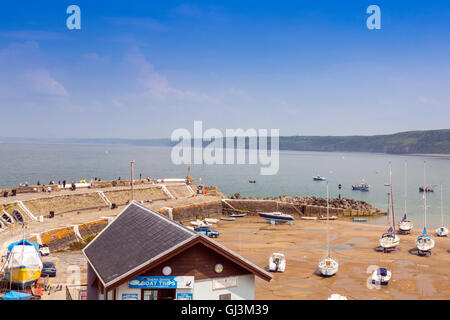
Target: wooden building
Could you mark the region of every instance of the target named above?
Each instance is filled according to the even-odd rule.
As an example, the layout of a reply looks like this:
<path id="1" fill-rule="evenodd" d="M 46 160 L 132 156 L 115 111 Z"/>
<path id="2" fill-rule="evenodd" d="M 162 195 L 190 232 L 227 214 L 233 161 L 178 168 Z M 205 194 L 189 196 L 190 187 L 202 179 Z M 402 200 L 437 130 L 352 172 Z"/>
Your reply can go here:
<path id="1" fill-rule="evenodd" d="M 200 300 L 213 299 L 254 299 L 255 276 L 269 281 L 273 278 L 269 273 L 215 241 L 193 231 L 176 222 L 133 201 L 83 250 L 88 262 L 88 299 L 123 300 L 138 300 L 189 299 Z"/>

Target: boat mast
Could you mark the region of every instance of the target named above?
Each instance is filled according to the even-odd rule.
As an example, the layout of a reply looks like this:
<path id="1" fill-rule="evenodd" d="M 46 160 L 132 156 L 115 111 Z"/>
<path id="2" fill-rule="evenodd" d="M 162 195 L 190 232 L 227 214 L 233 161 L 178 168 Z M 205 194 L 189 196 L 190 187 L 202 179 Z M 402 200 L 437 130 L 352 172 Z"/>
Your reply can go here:
<path id="1" fill-rule="evenodd" d="M 391 202 L 392 212 L 393 230 L 395 234 L 395 224 L 394 209 L 393 200 L 392 183 L 392 167 L 391 162 L 389 162 L 390 174 L 390 194 Z"/>
<path id="2" fill-rule="evenodd" d="M 405 161 L 404 172 L 404 213 L 406 216 L 407 212 L 407 161 Z"/>
<path id="3" fill-rule="evenodd" d="M 328 180 L 326 185 L 327 197 L 327 248 L 328 258 L 330 257 L 330 253 L 329 236 L 329 193 Z"/>
<path id="4" fill-rule="evenodd" d="M 424 197 L 423 195 L 424 201 L 424 228 L 426 228 L 426 215 L 427 211 L 426 194 L 427 193 L 426 190 L 426 161 L 424 161 L 424 193 L 423 191 Z"/>
<path id="5" fill-rule="evenodd" d="M 441 184 L 441 226 L 444 226 L 443 211 L 443 191 L 442 182 Z"/>

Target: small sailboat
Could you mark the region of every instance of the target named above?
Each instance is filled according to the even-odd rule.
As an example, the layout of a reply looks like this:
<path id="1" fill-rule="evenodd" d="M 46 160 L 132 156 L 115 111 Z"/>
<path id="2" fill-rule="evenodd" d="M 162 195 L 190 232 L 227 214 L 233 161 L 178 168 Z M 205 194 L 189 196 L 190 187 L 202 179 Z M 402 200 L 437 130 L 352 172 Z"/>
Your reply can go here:
<path id="1" fill-rule="evenodd" d="M 410 232 L 413 227 L 413 223 L 407 217 L 407 163 L 405 160 L 404 173 L 404 215 L 398 226 L 400 231 L 404 233 L 410 233 Z"/>
<path id="2" fill-rule="evenodd" d="M 16 287 L 23 289 L 35 283 L 39 279 L 43 265 L 40 256 L 38 244 L 29 241 L 24 238 L 16 242 L 11 243 L 8 247 L 7 256 L 4 268 L 6 277 L 9 282 Z"/>
<path id="3" fill-rule="evenodd" d="M 389 170 L 390 177 L 390 181 L 389 185 L 390 189 L 390 194 L 392 213 L 392 219 L 393 225 L 389 228 L 387 232 L 382 235 L 380 239 L 380 243 L 381 247 L 385 250 L 383 251 L 386 252 L 390 249 L 394 248 L 398 246 L 400 242 L 400 238 L 395 232 L 395 222 L 394 207 L 393 203 L 392 182 L 392 167 L 390 162 L 389 164 L 390 172 Z"/>
<path id="4" fill-rule="evenodd" d="M 274 272 L 284 272 L 285 270 L 286 264 L 286 260 L 284 254 L 280 253 L 272 253 L 272 254 L 269 260 L 269 271 Z"/>
<path id="5" fill-rule="evenodd" d="M 327 277 L 335 275 L 337 273 L 339 265 L 336 259 L 331 258 L 330 251 L 329 227 L 329 219 L 327 219 L 327 253 L 327 257 L 320 261 L 318 265 L 319 270 L 322 275 Z M 327 218 L 329 217 L 329 195 L 328 182 L 326 187 L 327 193 Z"/>
<path id="6" fill-rule="evenodd" d="M 375 285 L 386 285 L 388 284 L 390 280 L 392 275 L 391 271 L 390 271 L 385 268 L 377 268 L 373 273 L 371 277 L 371 283 Z"/>
<path id="7" fill-rule="evenodd" d="M 436 230 L 437 235 L 441 237 L 446 237 L 448 234 L 448 230 L 444 225 L 443 205 L 443 194 L 442 183 L 441 185 L 441 227 L 440 227 L 437 229 Z"/>
<path id="8" fill-rule="evenodd" d="M 328 180 L 326 178 L 319 175 L 315 175 L 317 176 L 313 176 L 313 180 L 316 181 L 324 181 Z"/>
<path id="9" fill-rule="evenodd" d="M 417 237 L 416 242 L 417 247 L 419 255 L 423 255 L 432 253 L 431 252 L 431 250 L 434 246 L 434 240 L 427 234 L 426 221 L 427 206 L 426 197 L 426 193 L 425 191 L 423 195 L 424 203 L 424 228 L 422 234 Z M 426 176 L 426 161 L 424 161 L 424 184 L 425 186 Z"/>
<path id="10" fill-rule="evenodd" d="M 269 213 L 258 213 L 259 216 L 264 219 L 269 220 L 272 224 L 272 222 L 277 223 L 281 223 L 288 222 L 292 223 L 294 221 L 294 217 L 291 215 L 285 214 L 281 212 L 273 212 Z"/>

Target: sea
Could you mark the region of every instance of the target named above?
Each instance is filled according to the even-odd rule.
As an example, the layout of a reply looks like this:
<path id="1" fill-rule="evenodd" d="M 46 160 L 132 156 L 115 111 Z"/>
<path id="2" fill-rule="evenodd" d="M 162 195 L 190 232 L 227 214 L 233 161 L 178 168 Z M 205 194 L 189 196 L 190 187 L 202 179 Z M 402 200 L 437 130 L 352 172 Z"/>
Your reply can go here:
<path id="1" fill-rule="evenodd" d="M 280 151 L 279 158 L 279 172 L 274 175 L 260 175 L 261 165 L 238 164 L 230 165 L 191 165 L 191 174 L 197 183 L 218 186 L 222 192 L 229 196 L 239 192 L 242 196 L 257 197 L 275 197 L 281 195 L 326 197 L 326 182 L 313 181 L 313 176 L 318 175 L 326 177 L 329 185 L 330 197 L 338 197 L 338 185 L 342 184 L 342 197 L 364 200 L 386 212 L 388 205 L 389 162 L 392 164 L 392 181 L 395 219 L 400 220 L 405 211 L 405 199 L 408 216 L 420 230 L 424 225 L 424 204 L 423 193 L 419 193 L 419 186 L 424 185 L 424 161 L 426 161 L 426 183 L 434 188 L 434 192 L 427 194 L 427 228 L 434 229 L 441 225 L 441 184 L 443 202 L 444 224 L 450 225 L 450 157 L 429 155 L 402 155 L 367 153 Z M 105 180 L 121 178 L 130 179 L 130 161 L 134 161 L 134 177 L 168 178 L 183 177 L 187 175 L 188 165 L 176 165 L 171 162 L 171 147 L 161 146 L 140 146 L 116 144 L 81 144 L 33 143 L 0 143 L 0 187 L 8 187 L 26 183 L 33 184 L 37 183 L 46 184 L 51 180 L 68 182 L 98 178 Z M 366 182 L 371 186 L 368 192 L 352 191 L 352 185 Z M 387 216 L 369 218 L 369 223 L 389 225 Z M 405 195 L 405 162 L 407 169 L 406 198 Z M 248 183 L 254 179 L 257 183 Z"/>

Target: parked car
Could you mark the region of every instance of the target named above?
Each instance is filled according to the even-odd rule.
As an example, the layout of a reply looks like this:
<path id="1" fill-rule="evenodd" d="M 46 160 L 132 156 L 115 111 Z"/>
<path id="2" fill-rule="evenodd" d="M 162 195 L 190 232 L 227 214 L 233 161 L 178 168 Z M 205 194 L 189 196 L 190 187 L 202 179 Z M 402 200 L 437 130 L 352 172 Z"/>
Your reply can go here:
<path id="1" fill-rule="evenodd" d="M 204 235 L 209 237 L 212 238 L 217 238 L 219 236 L 219 232 L 211 229 L 207 227 L 197 227 L 199 228 L 194 228 L 194 231 L 200 233 L 204 234 Z"/>
<path id="2" fill-rule="evenodd" d="M 52 262 L 43 262 L 43 268 L 41 272 L 41 276 L 46 276 L 55 277 L 56 275 L 56 267 L 54 263 Z"/>
<path id="3" fill-rule="evenodd" d="M 42 256 L 46 256 L 50 254 L 50 251 L 48 245 L 44 244 L 45 245 L 39 245 L 39 250 Z"/>

